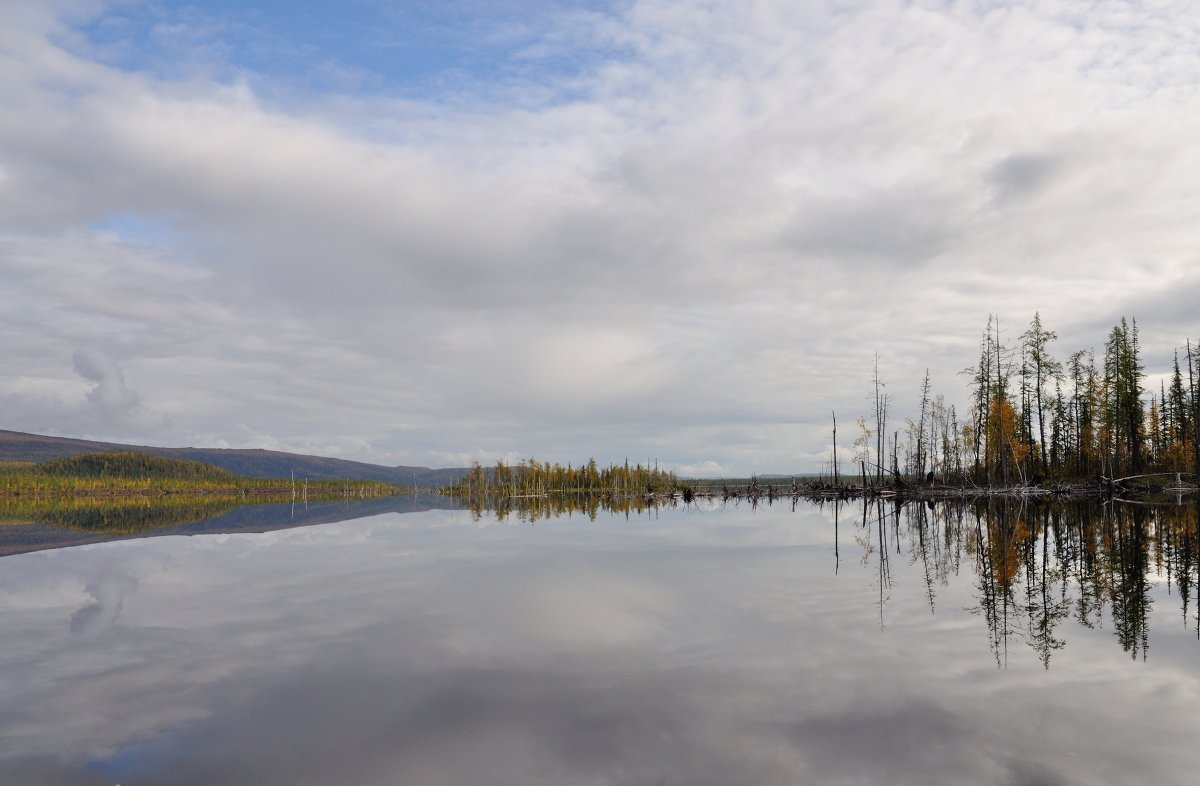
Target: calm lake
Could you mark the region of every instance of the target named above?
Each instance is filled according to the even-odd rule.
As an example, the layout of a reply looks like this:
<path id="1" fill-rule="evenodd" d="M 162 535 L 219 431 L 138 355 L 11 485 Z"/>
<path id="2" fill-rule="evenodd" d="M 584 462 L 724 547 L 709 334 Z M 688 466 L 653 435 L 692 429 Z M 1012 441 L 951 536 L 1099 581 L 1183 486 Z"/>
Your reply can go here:
<path id="1" fill-rule="evenodd" d="M 284 784 L 1067 784 L 1194 783 L 1200 765 L 1200 645 L 1197 616 L 1198 510 L 1192 505 L 913 505 L 716 503 L 616 513 L 505 517 L 434 508 L 445 500 L 240 510 L 156 536 L 70 546 L 101 536 L 65 530 L 26 524 L 7 528 L 0 562 L 0 782 L 7 785 Z"/>

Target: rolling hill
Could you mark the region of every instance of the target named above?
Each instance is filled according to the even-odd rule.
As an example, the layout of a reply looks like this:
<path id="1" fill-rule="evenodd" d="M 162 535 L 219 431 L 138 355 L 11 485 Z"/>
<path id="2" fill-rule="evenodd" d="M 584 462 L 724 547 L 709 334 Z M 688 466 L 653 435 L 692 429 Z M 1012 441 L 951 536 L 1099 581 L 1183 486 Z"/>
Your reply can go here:
<path id="1" fill-rule="evenodd" d="M 294 472 L 296 477 L 317 480 L 368 480 L 425 487 L 439 487 L 450 483 L 466 474 L 467 468 L 436 469 L 425 467 L 387 466 L 333 458 L 258 449 L 168 448 L 111 443 L 0 430 L 0 462 L 39 462 L 99 451 L 132 451 L 170 458 L 204 462 L 247 477 L 287 477 Z"/>

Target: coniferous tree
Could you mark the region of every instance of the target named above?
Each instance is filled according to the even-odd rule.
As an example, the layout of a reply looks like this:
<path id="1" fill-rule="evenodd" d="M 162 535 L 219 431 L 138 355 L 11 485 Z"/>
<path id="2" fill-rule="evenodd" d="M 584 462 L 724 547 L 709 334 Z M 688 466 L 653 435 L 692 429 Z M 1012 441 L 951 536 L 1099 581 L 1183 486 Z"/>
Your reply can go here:
<path id="1" fill-rule="evenodd" d="M 1049 343 L 1057 339 L 1057 333 L 1044 329 L 1040 317 L 1040 313 L 1036 312 L 1028 329 L 1022 336 L 1023 345 L 1031 367 L 1033 402 L 1036 414 L 1038 439 L 1042 469 L 1044 473 L 1049 473 L 1049 461 L 1047 453 L 1045 418 L 1047 407 L 1045 392 L 1047 384 L 1058 380 L 1063 372 L 1062 364 L 1052 356 L 1048 349 Z"/>
<path id="2" fill-rule="evenodd" d="M 1123 317 L 1110 333 L 1105 350 L 1105 367 L 1104 371 L 1105 399 L 1104 425 L 1107 431 L 1106 449 L 1111 465 L 1109 470 L 1114 478 L 1128 471 L 1137 472 L 1142 468 L 1144 432 L 1144 414 L 1141 400 L 1144 369 L 1140 361 L 1136 319 L 1131 323 Z"/>

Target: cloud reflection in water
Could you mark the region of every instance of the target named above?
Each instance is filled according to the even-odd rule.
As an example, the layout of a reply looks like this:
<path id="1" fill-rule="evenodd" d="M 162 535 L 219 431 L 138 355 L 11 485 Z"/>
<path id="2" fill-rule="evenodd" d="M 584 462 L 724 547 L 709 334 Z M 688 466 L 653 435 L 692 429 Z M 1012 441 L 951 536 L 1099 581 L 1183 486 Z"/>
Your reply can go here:
<path id="1" fill-rule="evenodd" d="M 853 560 L 851 529 L 843 520 L 841 570 L 834 576 L 829 510 L 776 508 L 696 512 L 674 510 L 631 519 L 567 520 L 479 527 L 460 511 L 396 515 L 260 535 L 134 541 L 6 558 L 0 581 L 0 621 L 18 642 L 0 653 L 0 781 L 46 783 L 273 784 L 794 783 L 1054 783 L 1181 782 L 1200 761 L 1171 742 L 1197 731 L 1195 650 L 1177 624 L 1155 623 L 1156 649 L 1146 662 L 1130 661 L 1105 630 L 1074 629 L 1048 672 L 1036 656 L 1010 658 L 1007 669 L 997 669 L 979 616 L 963 611 L 979 603 L 967 568 L 937 588 L 937 614 L 930 614 L 921 560 L 894 556 L 883 628 L 874 566 Z M 61 588 L 81 575 L 84 594 L 71 596 Z"/>

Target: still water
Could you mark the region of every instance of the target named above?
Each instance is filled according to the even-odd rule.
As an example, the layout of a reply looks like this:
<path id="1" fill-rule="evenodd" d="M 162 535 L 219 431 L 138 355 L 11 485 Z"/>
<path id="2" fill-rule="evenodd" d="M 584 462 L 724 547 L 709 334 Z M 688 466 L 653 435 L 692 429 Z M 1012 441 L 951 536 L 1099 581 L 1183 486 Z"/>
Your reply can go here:
<path id="1" fill-rule="evenodd" d="M 0 784 L 259 784 L 996 784 L 1193 783 L 1200 768 L 1200 644 L 1196 618 L 1197 506 L 938 506 L 772 504 L 723 504 L 553 517 L 475 515 L 464 510 L 368 510 L 369 515 L 251 532 L 222 527 L 0 556 Z"/>

